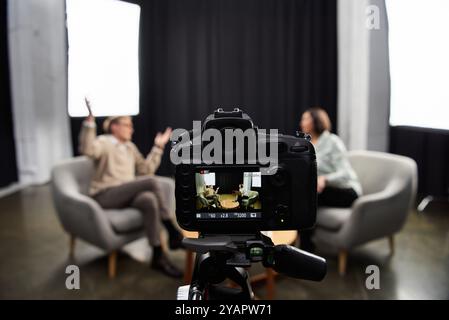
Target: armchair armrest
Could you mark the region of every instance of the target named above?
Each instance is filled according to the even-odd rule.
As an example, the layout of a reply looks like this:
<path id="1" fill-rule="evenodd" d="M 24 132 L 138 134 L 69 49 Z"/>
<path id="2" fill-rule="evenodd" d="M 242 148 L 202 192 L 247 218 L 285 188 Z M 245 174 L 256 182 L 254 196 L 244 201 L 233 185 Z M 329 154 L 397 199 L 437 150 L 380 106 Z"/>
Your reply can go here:
<path id="1" fill-rule="evenodd" d="M 58 195 L 59 198 L 56 202 L 58 209 L 58 213 L 62 224 L 65 230 L 73 235 L 98 246 L 104 249 L 112 249 L 110 243 L 108 240 L 114 237 L 114 232 L 110 223 L 105 215 L 103 210 L 95 200 L 89 197 L 79 193 L 69 192 L 65 192 Z"/>
<path id="2" fill-rule="evenodd" d="M 379 192 L 362 196 L 353 203 L 351 215 L 340 231 L 340 237 L 347 248 L 372 240 L 393 234 L 401 229 L 405 221 L 409 208 L 409 201 L 407 193 L 403 189 L 399 180 L 391 183 L 383 190 Z"/>

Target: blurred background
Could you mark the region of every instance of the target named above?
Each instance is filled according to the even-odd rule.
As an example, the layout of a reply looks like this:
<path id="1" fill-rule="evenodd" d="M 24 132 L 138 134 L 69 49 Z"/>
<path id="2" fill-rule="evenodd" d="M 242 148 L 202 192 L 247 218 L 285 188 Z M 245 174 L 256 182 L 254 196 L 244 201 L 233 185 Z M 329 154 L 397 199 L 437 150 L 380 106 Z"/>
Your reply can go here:
<path id="1" fill-rule="evenodd" d="M 449 91 L 446 87 L 449 68 L 448 20 L 449 4 L 446 0 L 169 0 L 126 1 L 109 0 L 1 0 L 1 42 L 0 147 L 0 299 L 175 299 L 177 287 L 184 281 L 167 278 L 148 268 L 151 252 L 142 238 L 120 247 L 117 264 L 117 274 L 112 280 L 107 271 L 108 251 L 81 239 L 77 243 L 73 254 L 69 254 L 70 241 L 59 218 L 51 188 L 52 170 L 59 162 L 78 156 L 78 137 L 82 122 L 87 115 L 83 97 L 90 97 L 98 128 L 109 115 L 132 115 L 135 129 L 133 140 L 144 155 L 150 150 L 156 133 L 167 127 L 191 129 L 193 120 L 202 120 L 215 109 L 239 107 L 246 111 L 260 128 L 275 128 L 288 135 L 298 130 L 302 112 L 313 106 L 320 106 L 328 112 L 334 133 L 339 135 L 349 151 L 370 151 L 412 159 L 417 165 L 417 188 L 400 229 L 350 248 L 345 272 L 341 272 L 341 255 L 333 248 L 320 246 L 317 253 L 328 259 L 328 274 L 323 282 L 317 283 L 277 276 L 273 281 L 259 281 L 253 285 L 257 296 L 281 299 L 449 299 Z M 67 265 L 80 266 L 80 290 L 68 290 L 65 285 Z M 366 267 L 374 264 L 380 268 L 380 289 L 368 289 Z M 157 175 L 173 176 L 174 168 L 166 151 Z M 169 253 L 180 269 L 187 270 L 188 256 L 184 251 Z M 266 274 L 262 266 L 254 266 L 250 272 L 255 275 Z M 321 219 L 322 228 L 329 228 L 325 217 Z M 388 221 L 378 220 L 379 228 Z"/>

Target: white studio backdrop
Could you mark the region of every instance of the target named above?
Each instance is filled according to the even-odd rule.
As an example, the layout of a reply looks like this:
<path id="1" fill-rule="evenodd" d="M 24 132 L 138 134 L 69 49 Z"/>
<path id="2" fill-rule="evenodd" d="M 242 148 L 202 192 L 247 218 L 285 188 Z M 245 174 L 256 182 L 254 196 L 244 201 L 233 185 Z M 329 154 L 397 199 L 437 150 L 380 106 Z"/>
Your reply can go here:
<path id="1" fill-rule="evenodd" d="M 45 183 L 49 181 L 52 167 L 62 160 L 72 156 L 72 146 L 71 142 L 69 120 L 67 116 L 67 62 L 65 16 L 65 5 L 64 0 L 9 0 L 7 5 L 8 13 L 8 36 L 9 64 L 11 79 L 12 110 L 14 125 L 14 136 L 16 149 L 19 178 L 18 184 L 20 188 L 28 185 Z"/>
<path id="2" fill-rule="evenodd" d="M 129 115 L 135 115 L 139 113 L 139 89 L 138 50 L 140 9 L 138 5 L 116 0 L 66 0 L 68 43 L 68 109 L 70 117 L 85 117 L 88 113 L 84 100 L 85 96 L 91 101 L 92 109 L 95 116 Z"/>
<path id="3" fill-rule="evenodd" d="M 386 0 L 389 25 L 389 38 L 391 85 L 391 103 L 390 124 L 395 127 L 400 125 L 449 130 L 449 33 L 449 0 Z"/>
<path id="4" fill-rule="evenodd" d="M 388 137 L 390 102 L 390 81 L 388 51 L 388 24 L 385 6 L 385 0 L 338 0 L 338 86 L 338 134 L 342 139 L 349 150 L 371 150 L 384 152 L 388 150 Z M 373 11 L 379 15 L 378 28 L 369 28 Z M 371 8 L 377 8 L 376 12 Z"/>

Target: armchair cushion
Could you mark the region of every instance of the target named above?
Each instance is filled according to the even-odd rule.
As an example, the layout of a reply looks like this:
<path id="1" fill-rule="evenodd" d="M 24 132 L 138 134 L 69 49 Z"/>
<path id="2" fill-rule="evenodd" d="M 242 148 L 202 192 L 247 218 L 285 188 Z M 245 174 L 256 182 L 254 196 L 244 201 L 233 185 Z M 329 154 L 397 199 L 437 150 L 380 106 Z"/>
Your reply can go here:
<path id="1" fill-rule="evenodd" d="M 335 231 L 339 230 L 342 226 L 349 218 L 351 214 L 351 208 L 341 208 L 323 207 L 318 209 L 316 225 L 322 228 L 330 230 Z"/>
<path id="2" fill-rule="evenodd" d="M 401 230 L 405 222 L 411 206 L 415 200 L 417 181 L 417 165 L 412 159 L 402 156 L 372 151 L 352 151 L 347 155 L 362 184 L 363 194 L 354 203 L 351 208 L 346 209 L 334 208 L 319 208 L 317 214 L 316 231 L 314 237 L 315 241 L 329 246 L 348 250 L 354 247 L 379 238 L 390 236 Z"/>
<path id="3" fill-rule="evenodd" d="M 143 223 L 143 218 L 141 213 L 137 209 L 131 208 L 127 208 L 123 209 L 109 209 L 104 211 L 113 229 L 118 233 L 126 233 L 142 229 Z"/>
<path id="4" fill-rule="evenodd" d="M 74 158 L 65 160 L 55 166 L 52 171 L 52 179 L 51 183 L 55 208 L 61 223 L 65 230 L 73 236 L 84 240 L 105 250 L 109 251 L 117 249 L 128 243 L 137 239 L 143 236 L 142 227 L 142 217 L 138 210 L 130 208 L 119 210 L 105 210 L 93 199 L 87 195 L 88 190 L 91 177 L 93 173 L 94 161 L 84 156 Z M 127 231 L 138 229 L 137 224 L 140 223 L 140 229 L 136 232 Z"/>

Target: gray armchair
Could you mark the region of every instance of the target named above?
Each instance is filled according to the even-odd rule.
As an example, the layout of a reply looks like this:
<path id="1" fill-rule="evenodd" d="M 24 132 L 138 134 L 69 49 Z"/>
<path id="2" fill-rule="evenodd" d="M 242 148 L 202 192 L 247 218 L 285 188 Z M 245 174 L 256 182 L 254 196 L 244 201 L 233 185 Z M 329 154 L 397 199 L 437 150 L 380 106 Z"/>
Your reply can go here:
<path id="1" fill-rule="evenodd" d="M 55 207 L 62 226 L 70 234 L 70 254 L 73 256 L 75 239 L 79 238 L 109 252 L 108 267 L 108 273 L 111 278 L 115 277 L 117 250 L 126 244 L 143 236 L 143 221 L 141 213 L 137 209 L 131 208 L 104 210 L 95 200 L 88 196 L 88 190 L 94 170 L 94 161 L 86 157 L 82 156 L 67 160 L 55 166 L 52 171 L 51 185 Z M 174 184 L 172 189 L 167 192 L 174 192 Z"/>
<path id="2" fill-rule="evenodd" d="M 394 234 L 402 229 L 412 204 L 415 200 L 417 188 L 417 166 L 414 160 L 403 156 L 369 151 L 357 151 L 348 153 L 348 158 L 360 180 L 363 190 L 363 196 L 359 197 L 350 208 L 318 208 L 316 228 L 314 239 L 317 245 L 322 245 L 338 250 L 338 263 L 340 275 L 344 275 L 346 271 L 347 255 L 349 250 L 357 246 L 379 238 L 388 237 L 390 245 L 391 254 L 394 254 Z"/>

